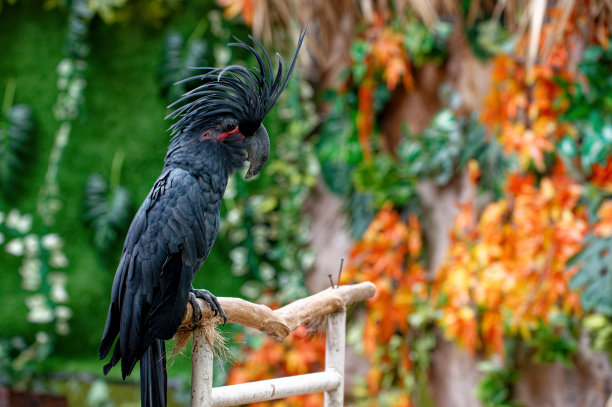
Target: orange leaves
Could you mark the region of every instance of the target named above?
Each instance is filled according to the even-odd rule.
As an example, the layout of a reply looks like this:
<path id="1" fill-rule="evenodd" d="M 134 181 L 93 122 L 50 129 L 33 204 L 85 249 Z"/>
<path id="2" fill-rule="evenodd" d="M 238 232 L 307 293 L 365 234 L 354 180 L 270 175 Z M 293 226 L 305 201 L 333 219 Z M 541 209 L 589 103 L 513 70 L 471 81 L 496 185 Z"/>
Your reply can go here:
<path id="1" fill-rule="evenodd" d="M 592 18 L 585 16 L 589 14 L 586 7 L 577 7 L 573 8 L 572 15 L 563 16 L 565 10 L 559 7 L 550 7 L 546 13 L 546 19 L 542 27 L 538 44 L 538 63 L 543 66 L 558 69 L 567 69 L 569 65 L 577 61 L 572 61 L 572 56 L 575 60 L 577 49 L 582 46 L 584 32 L 589 30 L 583 25 Z M 523 55 L 527 54 L 528 44 L 528 36 L 524 36 L 518 43 L 516 49 L 517 55 Z"/>
<path id="2" fill-rule="evenodd" d="M 408 53 L 404 46 L 403 34 L 393 30 L 379 21 L 366 31 L 363 43 L 363 53 L 356 57 L 362 60 L 354 61 L 355 65 L 361 66 L 363 71 L 363 77 L 356 78 L 358 87 L 357 93 L 358 101 L 357 128 L 359 141 L 366 163 L 372 160 L 372 150 L 369 143 L 375 129 L 375 120 L 374 93 L 381 76 L 389 90 L 394 90 L 401 82 L 406 89 L 413 87 L 413 80 Z"/>
<path id="3" fill-rule="evenodd" d="M 495 58 L 492 79 L 491 90 L 487 98 L 482 114 L 482 121 L 499 139 L 507 153 L 516 152 L 521 166 L 525 170 L 532 162 L 539 171 L 544 171 L 544 154 L 553 151 L 555 143 L 565 134 L 570 132 L 570 124 L 559 123 L 559 117 L 568 107 L 566 102 L 561 99 L 563 92 L 555 80 L 556 75 L 570 80 L 570 53 L 575 46 L 576 40 L 580 33 L 571 20 L 566 20 L 561 17 L 561 11 L 557 9 L 550 9 L 541 33 L 539 54 L 543 58 L 535 65 L 528 78 L 525 66 L 506 54 Z M 528 46 L 526 37 L 517 45 L 517 54 L 522 55 Z"/>
<path id="4" fill-rule="evenodd" d="M 568 19 L 561 9 L 553 8 L 549 9 L 539 39 L 539 59 L 528 74 L 524 64 L 519 61 L 526 52 L 528 40 L 527 35 L 519 41 L 516 48 L 517 60 L 508 55 L 497 56 L 494 60 L 491 89 L 485 101 L 485 106 L 481 114 L 481 122 L 498 138 L 506 153 L 516 153 L 522 169 L 526 170 L 532 163 L 540 173 L 545 171 L 545 155 L 554 151 L 555 144 L 566 134 L 576 134 L 571 124 L 558 120 L 568 107 L 568 100 L 564 99 L 564 91 L 557 79 L 562 79 L 566 82 L 571 82 L 575 73 L 580 51 L 584 45 L 584 29 L 579 29 L 576 22 L 581 20 L 586 9 L 577 6 L 573 11 L 574 15 Z"/>
<path id="5" fill-rule="evenodd" d="M 373 365 L 369 371 L 366 377 L 366 381 L 368 386 L 370 396 L 375 396 L 379 393 L 380 389 L 380 384 L 382 377 L 382 371 L 379 366 Z"/>
<path id="6" fill-rule="evenodd" d="M 507 55 L 500 55 L 494 59 L 491 89 L 485 101 L 485 105 L 481 114 L 481 121 L 491 132 L 497 136 L 506 153 L 516 153 L 522 168 L 526 169 L 532 162 L 540 172 L 544 170 L 544 154 L 553 151 L 555 142 L 568 132 L 567 124 L 559 123 L 558 119 L 568 106 L 559 102 L 564 90 L 554 81 L 552 69 L 544 66 L 536 66 L 533 71 L 533 82 L 527 83 L 526 68 Z"/>
<path id="7" fill-rule="evenodd" d="M 224 14 L 224 18 L 231 19 L 240 14 L 246 25 L 252 27 L 254 18 L 256 5 L 255 4 L 257 0 L 218 0 L 218 4 L 222 7 L 225 7 Z"/>
<path id="8" fill-rule="evenodd" d="M 397 379 L 401 381 L 412 365 L 408 344 L 403 342 L 410 329 L 407 317 L 414 312 L 417 304 L 427 299 L 427 288 L 424 269 L 418 262 L 422 246 L 420 224 L 415 214 L 410 214 L 406 224 L 400 219 L 400 215 L 387 204 L 376 215 L 360 241 L 356 243 L 351 252 L 347 268 L 343 274 L 343 282 L 371 281 L 377 285 L 377 295 L 367 302 L 368 311 L 364 327 L 364 351 L 372 362 L 372 367 L 366 379 L 370 395 L 375 396 L 381 391 L 380 385 L 383 378 L 383 369 L 387 372 L 392 369 L 398 369 Z M 401 342 L 399 354 L 388 348 L 388 344 L 395 341 Z M 401 405 L 409 405 L 410 401 L 406 400 Z"/>
<path id="9" fill-rule="evenodd" d="M 595 224 L 594 228 L 594 232 L 596 236 L 606 238 L 612 236 L 612 200 L 605 200 L 600 206 L 597 213 L 600 220 Z"/>
<path id="10" fill-rule="evenodd" d="M 375 84 L 373 81 L 368 81 L 361 85 L 358 90 L 358 111 L 356 121 L 358 132 L 358 139 L 363 155 L 365 161 L 368 162 L 372 160 L 372 151 L 369 140 L 374 130 L 374 107 L 373 109 Z"/>
<path id="11" fill-rule="evenodd" d="M 396 88 L 401 80 L 405 88 L 410 89 L 413 85 L 413 79 L 410 70 L 410 63 L 407 57 L 407 52 L 404 46 L 404 41 L 402 33 L 394 32 L 389 26 L 382 28 L 374 28 L 369 31 L 373 38 L 371 41 L 371 63 L 375 69 L 381 69 L 388 89 L 392 90 Z"/>
<path id="12" fill-rule="evenodd" d="M 442 307 L 443 316 L 440 323 L 445 329 L 444 334 L 448 339 L 452 339 L 456 341 L 465 348 L 471 352 L 479 346 L 479 341 L 477 331 L 477 323 L 475 310 L 468 306 L 462 306 L 458 308 L 454 307 Z"/>
<path id="13" fill-rule="evenodd" d="M 590 181 L 595 185 L 605 190 L 610 193 L 612 193 L 612 157 L 609 157 L 605 167 L 599 164 L 600 163 L 596 163 L 592 166 L 591 173 L 591 177 Z"/>
<path id="14" fill-rule="evenodd" d="M 537 184 L 534 176 L 517 174 L 509 175 L 505 198 L 488 205 L 477 220 L 472 204 L 464 204 L 451 236 L 452 242 L 447 258 L 435 281 L 434 298 L 443 303 L 443 316 L 440 322 L 447 338 L 457 341 L 472 351 L 483 345 L 486 350 L 502 353 L 505 329 L 525 335 L 541 320 L 547 321 L 552 312 L 580 313 L 576 294 L 570 291 L 568 285 L 574 270 L 567 270 L 567 261 L 582 248 L 582 240 L 588 229 L 583 208 L 577 203 L 581 193 L 580 185 L 568 176 L 563 166 L 558 163 L 550 177 L 544 177 Z"/>
<path id="15" fill-rule="evenodd" d="M 320 371 L 324 370 L 325 338 L 321 335 L 310 338 L 306 326 L 302 326 L 297 329 L 282 342 L 278 342 L 269 337 L 265 337 L 260 347 L 256 348 L 244 347 L 240 361 L 233 366 L 228 375 L 227 384 L 235 384 Z M 255 406 L 296 407 L 313 407 L 323 405 L 322 394 L 313 394 L 296 397 L 291 397 L 284 400 L 254 404 Z"/>
<path id="16" fill-rule="evenodd" d="M 409 226 L 402 222 L 398 214 L 387 204 L 379 212 L 373 220 L 360 241 L 355 244 L 350 254 L 350 260 L 346 271 L 343 275 L 343 281 L 371 281 L 376 283 L 379 288 L 376 296 L 387 295 L 390 302 L 391 295 L 396 295 L 397 283 L 404 283 L 412 286 L 424 281 L 424 270 L 417 264 L 406 264 L 406 258 L 416 259 L 420 254 L 422 244 L 420 234 L 420 225 L 415 215 L 409 215 Z M 372 302 L 376 302 L 373 298 Z"/>

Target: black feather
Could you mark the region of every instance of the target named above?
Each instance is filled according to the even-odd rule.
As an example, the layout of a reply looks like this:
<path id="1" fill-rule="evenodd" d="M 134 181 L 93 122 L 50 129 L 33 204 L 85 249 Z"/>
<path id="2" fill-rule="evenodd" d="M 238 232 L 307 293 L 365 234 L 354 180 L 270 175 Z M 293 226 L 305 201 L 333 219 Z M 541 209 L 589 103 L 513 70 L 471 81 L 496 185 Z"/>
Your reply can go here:
<path id="1" fill-rule="evenodd" d="M 258 42 L 254 40 L 261 53 L 240 41 L 232 45 L 251 51 L 256 56 L 258 70 L 250 70 L 236 65 L 214 70 L 190 79 L 200 79 L 206 82 L 177 101 L 178 108 L 171 116 L 180 118 L 172 127 L 173 138 L 166 155 L 164 168 L 136 215 L 128 232 L 113 285 L 107 320 L 99 352 L 100 359 L 105 358 L 115 344 L 110 361 L 103 367 L 105 374 L 120 361 L 123 379 L 130 374 L 139 360 L 141 373 L 141 406 L 146 407 L 163 407 L 166 403 L 166 381 L 164 340 L 170 339 L 179 327 L 186 308 L 193 278 L 207 257 L 217 236 L 221 203 L 230 173 L 241 167 L 245 160 L 243 139 L 251 125 L 254 132 L 286 86 L 295 64 L 297 53 L 284 77 L 282 63 L 278 56 L 278 71 L 274 74 L 269 56 Z M 197 130 L 201 136 L 205 130 L 212 129 L 226 119 L 237 120 L 242 134 L 235 133 L 224 138 L 224 142 L 200 137 L 190 137 L 192 130 Z M 305 30 L 299 38 L 298 51 L 304 38 Z"/>
<path id="2" fill-rule="evenodd" d="M 166 406 L 167 398 L 166 389 L 167 389 L 166 356 L 164 342 L 156 339 L 143 355 L 140 361 L 141 383 L 141 396 L 142 400 L 141 404 L 145 406 L 158 407 Z"/>
<path id="3" fill-rule="evenodd" d="M 235 119 L 240 125 L 241 131 L 246 133 L 253 132 L 258 128 L 266 115 L 272 108 L 287 85 L 296 64 L 297 56 L 306 33 L 307 28 L 301 31 L 295 54 L 287 72 L 283 77 L 283 63 L 278 52 L 276 56 L 278 66 L 276 74 L 274 74 L 270 57 L 260 42 L 250 36 L 249 37 L 256 45 L 260 52 L 251 46 L 236 38 L 236 42 L 227 45 L 248 50 L 256 58 L 258 68 L 250 69 L 237 65 L 231 65 L 224 68 L 196 68 L 206 70 L 205 73 L 188 78 L 178 83 L 197 80 L 205 82 L 187 93 L 168 107 L 177 108 L 166 118 L 179 119 L 171 126 L 172 136 L 176 137 L 181 134 L 207 129 L 217 124 L 219 117 L 229 117 Z"/>

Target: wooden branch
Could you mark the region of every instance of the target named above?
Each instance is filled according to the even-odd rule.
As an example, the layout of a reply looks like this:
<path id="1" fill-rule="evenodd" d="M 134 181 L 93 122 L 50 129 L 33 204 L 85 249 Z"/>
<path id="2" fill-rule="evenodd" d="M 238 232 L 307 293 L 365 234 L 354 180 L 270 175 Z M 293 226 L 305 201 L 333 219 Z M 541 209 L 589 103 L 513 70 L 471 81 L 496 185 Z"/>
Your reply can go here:
<path id="1" fill-rule="evenodd" d="M 283 339 L 299 326 L 312 320 L 335 312 L 351 304 L 363 301 L 375 295 L 375 285 L 369 281 L 353 285 L 346 285 L 335 288 L 330 288 L 308 297 L 296 301 L 274 311 L 265 305 L 255 304 L 239 298 L 227 297 L 216 297 L 227 315 L 227 322 L 236 323 L 259 330 L 279 340 Z M 217 324 L 222 323 L 222 317 L 214 317 L 208 305 L 203 300 L 197 299 L 203 314 L 202 320 L 208 319 Z M 189 303 L 180 330 L 193 330 L 193 312 Z"/>

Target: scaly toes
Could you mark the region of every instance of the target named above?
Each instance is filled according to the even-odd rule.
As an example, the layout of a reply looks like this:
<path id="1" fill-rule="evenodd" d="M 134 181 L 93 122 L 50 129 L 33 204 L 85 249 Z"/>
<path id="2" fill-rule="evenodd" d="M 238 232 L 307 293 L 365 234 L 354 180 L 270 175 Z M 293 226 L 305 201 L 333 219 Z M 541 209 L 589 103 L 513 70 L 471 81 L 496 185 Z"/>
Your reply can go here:
<path id="1" fill-rule="evenodd" d="M 190 292 L 189 295 L 188 302 L 192 305 L 193 317 L 192 316 L 194 325 L 197 325 L 200 321 L 202 317 L 202 313 L 199 304 L 198 304 L 196 295 L 192 292 Z"/>
<path id="2" fill-rule="evenodd" d="M 195 297 L 200 298 L 206 302 L 214 313 L 214 316 L 220 315 L 224 319 L 224 325 L 227 321 L 226 315 L 216 297 L 206 290 L 202 290 L 192 289 L 191 292 Z"/>

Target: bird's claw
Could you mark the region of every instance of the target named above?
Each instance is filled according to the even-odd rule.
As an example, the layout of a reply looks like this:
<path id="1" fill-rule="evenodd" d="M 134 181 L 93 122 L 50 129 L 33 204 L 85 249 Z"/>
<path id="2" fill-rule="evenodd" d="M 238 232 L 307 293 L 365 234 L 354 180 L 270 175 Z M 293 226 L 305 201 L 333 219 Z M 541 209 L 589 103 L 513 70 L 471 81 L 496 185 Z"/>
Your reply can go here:
<path id="1" fill-rule="evenodd" d="M 193 292 L 190 292 L 189 295 L 188 302 L 191 304 L 193 313 L 192 318 L 193 324 L 196 325 L 200 322 L 202 315 L 200 307 L 197 301 L 197 298 Z"/>
<path id="2" fill-rule="evenodd" d="M 209 306 L 214 313 L 214 316 L 220 315 L 223 318 L 224 324 L 227 322 L 227 317 L 216 297 L 207 290 L 201 289 L 194 289 L 192 288 L 189 295 L 189 301 L 192 305 L 194 312 L 193 311 L 194 320 L 194 324 L 197 324 L 200 320 L 202 315 L 201 310 L 197 302 L 197 298 L 204 300 Z"/>

